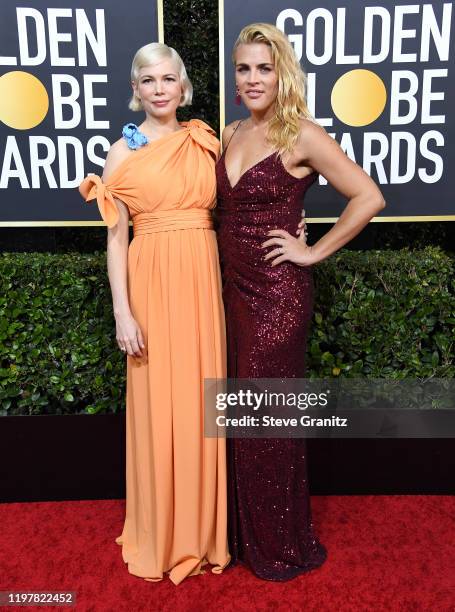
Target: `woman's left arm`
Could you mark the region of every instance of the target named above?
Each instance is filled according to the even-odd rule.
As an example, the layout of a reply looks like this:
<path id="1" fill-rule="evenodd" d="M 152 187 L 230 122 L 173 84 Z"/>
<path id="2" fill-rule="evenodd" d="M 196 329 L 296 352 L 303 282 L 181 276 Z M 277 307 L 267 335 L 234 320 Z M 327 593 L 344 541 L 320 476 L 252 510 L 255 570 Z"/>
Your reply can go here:
<path id="1" fill-rule="evenodd" d="M 321 174 L 335 189 L 349 200 L 335 225 L 317 242 L 312 246 L 308 246 L 284 230 L 272 230 L 269 235 L 275 237 L 262 244 L 265 246 L 279 245 L 279 247 L 268 253 L 265 258 L 268 259 L 275 256 L 272 266 L 287 260 L 302 265 L 312 265 L 328 257 L 342 247 L 358 234 L 368 223 L 371 219 L 385 207 L 385 202 L 380 190 L 375 183 L 361 167 L 349 159 L 335 140 L 320 126 L 308 120 L 303 120 L 303 128 L 295 150 L 296 155 L 301 161 Z"/>

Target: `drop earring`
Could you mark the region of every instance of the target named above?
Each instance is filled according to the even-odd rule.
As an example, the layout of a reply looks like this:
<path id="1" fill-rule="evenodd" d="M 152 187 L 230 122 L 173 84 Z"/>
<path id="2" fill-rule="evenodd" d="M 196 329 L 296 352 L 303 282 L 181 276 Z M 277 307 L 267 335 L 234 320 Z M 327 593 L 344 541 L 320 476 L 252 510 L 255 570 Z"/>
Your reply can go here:
<path id="1" fill-rule="evenodd" d="M 241 97 L 239 92 L 238 89 L 236 90 L 235 103 L 238 106 L 242 105 L 241 104 Z"/>

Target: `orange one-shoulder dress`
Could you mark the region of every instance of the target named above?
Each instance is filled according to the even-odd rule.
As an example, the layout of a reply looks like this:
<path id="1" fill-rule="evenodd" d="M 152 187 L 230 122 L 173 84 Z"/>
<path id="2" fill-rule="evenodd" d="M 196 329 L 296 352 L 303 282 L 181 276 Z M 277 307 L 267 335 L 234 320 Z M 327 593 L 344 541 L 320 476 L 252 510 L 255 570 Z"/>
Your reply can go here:
<path id="1" fill-rule="evenodd" d="M 130 573 L 148 580 L 161 580 L 165 572 L 176 585 L 189 575 L 199 574 L 205 564 L 211 564 L 213 573 L 220 573 L 230 560 L 227 544 L 226 459 L 224 438 L 204 437 L 204 378 L 225 378 L 226 372 L 225 326 L 216 236 L 212 228 L 211 209 L 215 206 L 216 184 L 214 166 L 219 154 L 219 143 L 210 127 L 200 120 L 193 120 L 179 124 L 183 128 L 133 151 L 117 168 L 104 184 L 97 175 L 88 175 L 79 187 L 86 201 L 96 199 L 101 214 L 108 227 L 114 227 L 120 217 L 114 197 L 127 204 L 133 224 L 134 236 L 128 250 L 128 291 L 131 310 L 143 333 L 148 358 L 127 357 L 126 444 L 126 514 L 122 534 L 114 540 L 122 547 L 122 555 Z"/>

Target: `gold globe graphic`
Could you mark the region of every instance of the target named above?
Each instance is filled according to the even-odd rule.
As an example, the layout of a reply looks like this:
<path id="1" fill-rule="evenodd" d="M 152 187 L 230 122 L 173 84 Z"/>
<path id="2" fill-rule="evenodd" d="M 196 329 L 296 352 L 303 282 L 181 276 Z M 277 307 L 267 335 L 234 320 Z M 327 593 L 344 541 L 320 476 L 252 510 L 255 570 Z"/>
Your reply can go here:
<path id="1" fill-rule="evenodd" d="M 377 119 L 382 113 L 385 107 L 387 96 L 386 88 L 380 77 L 371 71 L 363 69 L 355 69 L 346 73 L 339 78 L 332 89 L 331 102 L 333 111 L 340 121 L 348 125 L 357 127 L 368 125 Z"/>
<path id="2" fill-rule="evenodd" d="M 46 116 L 49 106 L 49 98 L 46 89 L 39 79 L 29 73 L 21 71 L 12 71 L 5 74 L 0 77 L 0 121 L 12 128 L 19 130 L 25 130 L 30 129 L 40 124 Z"/>

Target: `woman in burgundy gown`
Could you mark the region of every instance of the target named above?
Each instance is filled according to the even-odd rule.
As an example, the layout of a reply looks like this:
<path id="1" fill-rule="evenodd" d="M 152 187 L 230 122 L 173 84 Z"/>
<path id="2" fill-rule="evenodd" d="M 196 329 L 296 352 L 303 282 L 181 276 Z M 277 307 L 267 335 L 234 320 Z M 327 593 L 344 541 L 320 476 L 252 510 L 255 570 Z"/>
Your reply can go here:
<path id="1" fill-rule="evenodd" d="M 313 285 L 311 265 L 330 255 L 357 234 L 384 205 L 381 194 L 373 182 L 310 117 L 303 98 L 303 74 L 287 39 L 276 27 L 265 24 L 254 24 L 243 29 L 234 48 L 237 92 L 251 113 L 249 119 L 231 124 L 223 132 L 223 153 L 216 167 L 218 196 L 218 238 L 223 274 L 228 346 L 228 378 L 284 378 L 305 377 L 304 355 L 313 302 Z M 313 530 L 307 476 L 306 444 L 304 439 L 238 439 L 228 440 L 228 483 L 230 502 L 230 550 L 233 561 L 244 561 L 259 578 L 283 581 L 320 566 L 327 557 Z M 320 172 L 350 201 L 337 224 L 313 247 L 308 246 L 303 236 L 293 237 L 300 223 L 304 196 Z M 288 103 L 297 109 L 297 134 L 292 137 L 286 129 L 292 113 L 280 112 Z"/>

